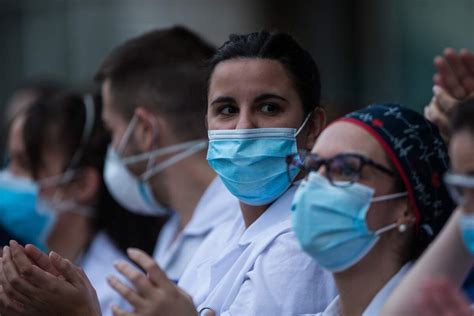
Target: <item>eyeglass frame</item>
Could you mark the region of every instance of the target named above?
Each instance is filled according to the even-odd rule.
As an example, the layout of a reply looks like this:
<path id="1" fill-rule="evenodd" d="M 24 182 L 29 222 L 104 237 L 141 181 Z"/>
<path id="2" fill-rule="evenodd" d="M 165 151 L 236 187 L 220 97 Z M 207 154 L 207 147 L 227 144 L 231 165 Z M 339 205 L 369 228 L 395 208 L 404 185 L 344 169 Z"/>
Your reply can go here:
<path id="1" fill-rule="evenodd" d="M 323 158 L 316 154 L 306 151 L 300 151 L 297 153 L 286 156 L 285 160 L 287 165 L 287 175 L 290 182 L 294 182 L 291 176 L 291 166 L 295 167 L 307 174 L 308 174 L 312 171 L 316 172 L 324 165 L 328 171 L 326 177 L 333 186 L 342 187 L 347 187 L 358 181 L 360 178 L 360 174 L 363 168 L 367 165 L 371 166 L 380 171 L 392 177 L 396 177 L 396 173 L 384 166 L 363 155 L 354 153 L 344 153 L 338 154 L 331 158 L 327 159 Z M 339 158 L 344 158 L 349 157 L 360 159 L 360 165 L 356 172 L 357 176 L 352 179 L 348 182 L 344 181 L 344 185 L 337 184 L 333 181 L 329 167 L 332 161 Z M 317 164 L 317 168 L 312 168 L 308 170 L 304 162 L 308 157 L 311 157 L 312 161 Z M 295 157 L 298 157 L 298 164 L 295 164 Z M 301 156 L 304 155 L 303 161 L 301 161 Z"/>

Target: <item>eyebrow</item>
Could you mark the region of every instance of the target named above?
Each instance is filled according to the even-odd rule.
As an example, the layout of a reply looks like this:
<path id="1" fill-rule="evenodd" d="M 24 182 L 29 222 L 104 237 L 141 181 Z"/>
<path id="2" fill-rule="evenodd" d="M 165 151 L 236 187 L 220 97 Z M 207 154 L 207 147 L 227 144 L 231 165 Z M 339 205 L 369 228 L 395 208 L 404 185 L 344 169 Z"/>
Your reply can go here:
<path id="1" fill-rule="evenodd" d="M 278 99 L 287 102 L 289 101 L 285 98 L 281 96 L 275 94 L 269 93 L 264 93 L 266 94 L 262 94 L 255 98 L 254 102 L 258 102 L 269 99 L 274 99 L 272 98 Z"/>
<path id="2" fill-rule="evenodd" d="M 215 105 L 217 103 L 234 102 L 235 102 L 235 99 L 231 97 L 227 96 L 222 96 L 217 98 L 211 102 L 211 106 Z"/>
<path id="3" fill-rule="evenodd" d="M 269 99 L 278 99 L 286 102 L 290 102 L 287 99 L 281 96 L 275 94 L 269 93 L 265 93 L 258 96 L 254 99 L 254 102 L 260 102 Z M 211 102 L 211 106 L 215 105 L 216 103 L 235 102 L 235 98 L 228 96 L 223 96 L 217 98 Z"/>

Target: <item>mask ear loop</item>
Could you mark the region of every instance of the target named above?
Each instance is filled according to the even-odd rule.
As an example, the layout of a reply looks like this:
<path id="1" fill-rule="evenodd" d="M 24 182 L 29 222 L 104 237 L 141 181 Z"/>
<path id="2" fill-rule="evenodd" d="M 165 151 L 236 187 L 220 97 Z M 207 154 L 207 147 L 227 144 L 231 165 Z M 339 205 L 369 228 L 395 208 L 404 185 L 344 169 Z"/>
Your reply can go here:
<path id="1" fill-rule="evenodd" d="M 142 181 L 148 181 L 152 177 L 162 171 L 174 164 L 206 148 L 208 144 L 205 140 L 196 143 L 196 144 L 189 148 L 163 162 L 148 170 L 141 176 Z"/>
<path id="2" fill-rule="evenodd" d="M 384 233 L 397 227 L 398 225 L 397 223 L 393 223 L 393 224 L 388 225 L 375 231 L 374 234 L 377 236 L 379 236 Z"/>
<path id="3" fill-rule="evenodd" d="M 400 192 L 398 193 L 397 193 L 386 195 L 375 197 L 371 199 L 371 201 L 372 203 L 381 202 L 385 201 L 399 198 L 404 197 L 408 195 L 408 192 Z"/>
<path id="4" fill-rule="evenodd" d="M 128 142 L 134 129 L 135 129 L 138 119 L 139 118 L 135 115 L 134 115 L 128 125 L 121 140 L 120 141 L 117 150 L 117 154 L 118 152 L 119 156 L 123 153 L 124 148 Z"/>
<path id="5" fill-rule="evenodd" d="M 295 137 L 299 135 L 299 134 L 304 128 L 312 115 L 312 112 L 310 112 L 306 117 L 303 122 L 300 126 L 295 133 Z"/>

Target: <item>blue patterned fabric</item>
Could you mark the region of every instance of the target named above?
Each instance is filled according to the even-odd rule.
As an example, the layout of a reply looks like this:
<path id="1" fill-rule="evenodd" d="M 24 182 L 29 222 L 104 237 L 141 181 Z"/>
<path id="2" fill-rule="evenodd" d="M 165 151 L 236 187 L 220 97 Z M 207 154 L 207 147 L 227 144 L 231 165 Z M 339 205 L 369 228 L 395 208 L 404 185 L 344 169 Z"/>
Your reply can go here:
<path id="1" fill-rule="evenodd" d="M 354 123 L 362 127 L 377 139 L 394 165 L 406 188 L 417 217 L 418 229 L 418 240 L 426 246 L 438 233 L 449 217 L 455 206 L 449 195 L 443 182 L 442 177 L 449 167 L 449 159 L 446 147 L 436 126 L 427 120 L 419 113 L 397 104 L 375 104 L 351 113 L 340 120 Z"/>

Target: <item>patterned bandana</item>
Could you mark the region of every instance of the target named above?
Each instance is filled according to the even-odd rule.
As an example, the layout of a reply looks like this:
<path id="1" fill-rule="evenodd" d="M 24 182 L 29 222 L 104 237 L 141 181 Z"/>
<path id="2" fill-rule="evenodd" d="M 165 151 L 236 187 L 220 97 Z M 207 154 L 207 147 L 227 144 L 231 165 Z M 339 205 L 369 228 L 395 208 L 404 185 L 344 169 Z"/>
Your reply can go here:
<path id="1" fill-rule="evenodd" d="M 449 167 L 449 159 L 446 147 L 439 133 L 438 128 L 418 113 L 414 111 L 396 104 L 375 104 L 351 113 L 339 120 L 353 123 L 365 129 L 379 142 L 395 167 L 407 190 L 408 195 L 416 214 L 420 242 L 426 246 L 439 232 L 447 220 L 455 206 L 450 197 L 442 181 L 442 177 Z"/>

